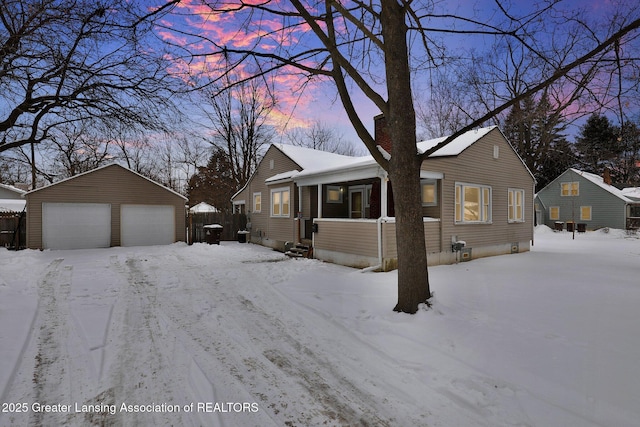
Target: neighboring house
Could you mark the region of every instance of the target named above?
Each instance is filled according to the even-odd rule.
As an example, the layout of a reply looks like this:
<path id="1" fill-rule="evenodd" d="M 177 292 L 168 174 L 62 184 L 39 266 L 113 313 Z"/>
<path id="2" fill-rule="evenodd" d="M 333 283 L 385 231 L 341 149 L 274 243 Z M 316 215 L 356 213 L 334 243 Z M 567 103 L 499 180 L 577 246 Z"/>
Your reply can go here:
<path id="1" fill-rule="evenodd" d="M 27 192 L 13 186 L 0 183 L 0 199 L 23 199 L 23 195 Z"/>
<path id="2" fill-rule="evenodd" d="M 392 191 L 387 174 L 371 156 L 351 157 L 273 143 L 244 188 L 232 197 L 234 208 L 247 213 L 251 240 L 283 251 L 287 242 L 310 241 L 315 258 L 355 267 L 378 266 L 385 270 L 396 268 L 397 256 Z M 490 127 L 467 132 L 433 154 L 423 164 L 421 173 L 423 209 L 429 265 L 452 263 L 458 260 L 516 252 L 527 251 L 533 236 L 533 206 L 534 178 L 498 128 Z M 375 139 L 381 147 L 392 154 L 392 146 L 384 131 L 384 118 L 377 116 Z M 423 152 L 445 139 L 439 138 L 417 144 L 417 149 Z M 453 250 L 455 242 L 465 242 L 461 254 Z"/>
<path id="3" fill-rule="evenodd" d="M 640 196 L 636 189 L 629 189 L 621 190 L 612 185 L 609 178 L 571 168 L 567 170 L 536 194 L 535 206 L 538 223 L 554 228 L 561 223 L 568 224 L 584 224 L 584 229 L 593 230 L 605 227 L 620 229 L 630 229 L 640 227 Z"/>
<path id="4" fill-rule="evenodd" d="M 218 213 L 219 211 L 218 209 L 211 205 L 205 202 L 201 202 L 189 208 L 189 212 L 192 213 Z"/>
<path id="5" fill-rule="evenodd" d="M 169 244 L 178 241 L 185 241 L 186 197 L 118 164 L 111 164 L 93 170 L 26 193 L 27 207 L 27 247 L 37 249 L 74 249 L 119 246 L 135 246 Z"/>
<path id="6" fill-rule="evenodd" d="M 23 195 L 27 192 L 9 185 L 0 184 L 0 247 L 15 247 L 20 248 L 24 247 L 24 211 L 26 203 Z"/>
<path id="7" fill-rule="evenodd" d="M 5 213 L 22 212 L 24 209 L 26 203 L 24 197 L 23 197 L 26 191 L 17 188 L 10 185 L 2 184 L 0 182 L 0 213 Z"/>

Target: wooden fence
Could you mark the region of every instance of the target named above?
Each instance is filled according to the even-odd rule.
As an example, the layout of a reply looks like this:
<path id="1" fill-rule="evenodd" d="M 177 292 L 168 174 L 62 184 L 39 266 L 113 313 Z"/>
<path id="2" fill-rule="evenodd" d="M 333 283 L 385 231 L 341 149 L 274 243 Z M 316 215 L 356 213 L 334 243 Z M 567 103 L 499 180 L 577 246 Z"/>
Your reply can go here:
<path id="1" fill-rule="evenodd" d="M 221 239 L 226 241 L 237 240 L 237 232 L 246 228 L 247 219 L 245 214 L 235 213 L 226 213 L 220 212 L 218 213 L 190 213 L 188 218 L 189 230 L 189 243 L 205 242 L 205 237 L 203 229 L 203 225 L 218 224 L 222 225 L 223 229 Z"/>
<path id="2" fill-rule="evenodd" d="M 24 249 L 26 246 L 26 215 L 22 212 L 0 212 L 0 247 L 5 247 L 13 249 Z"/>

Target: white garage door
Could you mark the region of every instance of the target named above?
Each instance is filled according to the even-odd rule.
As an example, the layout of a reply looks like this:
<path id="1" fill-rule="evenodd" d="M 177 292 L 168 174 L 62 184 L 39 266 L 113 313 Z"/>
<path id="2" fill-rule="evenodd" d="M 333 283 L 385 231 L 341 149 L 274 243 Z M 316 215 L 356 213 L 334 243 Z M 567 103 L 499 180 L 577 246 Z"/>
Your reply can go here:
<path id="1" fill-rule="evenodd" d="M 44 249 L 80 249 L 109 247 L 111 243 L 111 204 L 79 203 L 42 203 L 42 241 Z"/>
<path id="2" fill-rule="evenodd" d="M 161 245 L 170 244 L 175 242 L 175 208 L 171 205 L 121 205 L 121 246 L 138 246 Z"/>

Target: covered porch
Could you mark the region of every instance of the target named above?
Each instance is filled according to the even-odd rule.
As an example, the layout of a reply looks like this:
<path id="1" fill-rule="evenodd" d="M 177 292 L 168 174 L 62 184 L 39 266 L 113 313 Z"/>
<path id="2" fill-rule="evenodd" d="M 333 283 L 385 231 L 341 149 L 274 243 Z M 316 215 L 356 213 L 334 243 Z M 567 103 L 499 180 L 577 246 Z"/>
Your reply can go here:
<path id="1" fill-rule="evenodd" d="M 361 268 L 373 267 L 386 271 L 397 268 L 397 250 L 392 186 L 385 171 L 377 165 L 366 164 L 359 168 L 355 167 L 348 170 L 311 174 L 302 173 L 294 178 L 298 193 L 296 198 L 298 204 L 296 217 L 299 241 L 313 247 L 314 258 L 338 264 Z M 435 172 L 422 171 L 421 178 L 423 197 L 423 212 L 428 254 L 440 254 L 442 245 L 440 220 L 441 214 L 441 205 L 438 201 L 443 174 Z M 429 264 L 443 263 L 439 256 L 429 256 Z"/>

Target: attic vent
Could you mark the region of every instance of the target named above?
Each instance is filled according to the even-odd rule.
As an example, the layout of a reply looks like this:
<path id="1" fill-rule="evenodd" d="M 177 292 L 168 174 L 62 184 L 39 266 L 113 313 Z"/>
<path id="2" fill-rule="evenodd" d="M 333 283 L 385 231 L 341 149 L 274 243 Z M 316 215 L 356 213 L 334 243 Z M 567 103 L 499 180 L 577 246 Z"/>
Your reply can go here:
<path id="1" fill-rule="evenodd" d="M 269 164 L 269 166 L 271 170 L 274 169 L 274 159 L 270 159 Z"/>
<path id="2" fill-rule="evenodd" d="M 493 157 L 494 159 L 498 159 L 499 157 L 499 147 L 498 145 L 494 145 L 493 150 Z"/>

